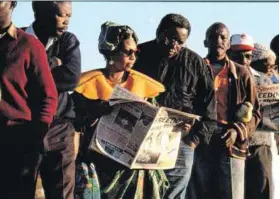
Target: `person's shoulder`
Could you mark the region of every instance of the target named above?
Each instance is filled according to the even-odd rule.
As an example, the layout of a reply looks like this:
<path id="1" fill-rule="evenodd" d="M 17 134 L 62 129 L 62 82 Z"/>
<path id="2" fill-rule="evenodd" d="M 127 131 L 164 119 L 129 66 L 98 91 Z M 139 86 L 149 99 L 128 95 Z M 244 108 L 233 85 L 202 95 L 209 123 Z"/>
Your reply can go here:
<path id="1" fill-rule="evenodd" d="M 197 53 L 190 49 L 186 47 L 183 49 L 183 52 L 186 58 L 190 59 L 194 61 L 204 62 L 202 57 Z"/>
<path id="2" fill-rule="evenodd" d="M 134 82 L 131 91 L 136 91 L 139 96 L 144 98 L 148 97 L 149 98 L 155 97 L 159 95 L 159 93 L 161 93 L 165 91 L 165 87 L 159 82 L 144 74 L 140 72 L 134 70 L 130 70 L 130 74 L 129 75 L 132 79 L 132 81 L 130 80 L 127 81 L 130 82 Z"/>
<path id="3" fill-rule="evenodd" d="M 74 33 L 67 31 L 66 31 L 61 35 L 60 39 L 64 41 L 78 42 L 79 44 L 79 41 L 77 37 Z"/>
<path id="4" fill-rule="evenodd" d="M 85 97 L 89 99 L 103 99 L 108 98 L 108 95 L 109 97 L 105 84 L 106 86 L 106 80 L 104 75 L 102 71 L 102 69 L 96 69 L 92 70 L 82 73 L 78 84 L 76 88 L 75 87 L 75 92 L 79 93 Z"/>
<path id="5" fill-rule="evenodd" d="M 244 78 L 252 77 L 252 76 L 248 68 L 244 66 L 230 60 L 234 65 L 235 66 L 237 75 Z"/>
<path id="6" fill-rule="evenodd" d="M 130 75 L 136 77 L 145 81 L 147 81 L 156 85 L 159 87 L 162 87 L 164 91 L 164 86 L 159 82 L 148 76 L 142 73 L 135 70 L 130 69 L 132 70 L 130 70 Z"/>
<path id="7" fill-rule="evenodd" d="M 23 46 L 24 48 L 33 50 L 37 51 L 39 47 L 40 48 L 44 49 L 44 47 L 42 43 L 35 37 L 27 33 L 22 29 L 21 28 L 17 28 L 17 33 L 18 39 L 19 44 Z"/>
<path id="8" fill-rule="evenodd" d="M 207 71 L 209 66 L 207 66 L 203 58 L 197 53 L 187 47 L 182 50 L 182 56 L 185 63 L 185 67 L 188 68 L 192 68 L 193 71 L 196 71 L 200 73 L 205 73 L 206 69 Z"/>
<path id="9" fill-rule="evenodd" d="M 152 50 L 152 49 L 156 44 L 156 40 L 151 40 L 143 43 L 139 44 L 138 45 L 138 49 L 141 51 Z"/>
<path id="10" fill-rule="evenodd" d="M 82 73 L 80 77 L 80 79 L 78 85 L 80 86 L 88 82 L 100 77 L 104 77 L 104 75 L 102 71 L 102 69 L 92 69 L 94 70 L 87 71 Z"/>

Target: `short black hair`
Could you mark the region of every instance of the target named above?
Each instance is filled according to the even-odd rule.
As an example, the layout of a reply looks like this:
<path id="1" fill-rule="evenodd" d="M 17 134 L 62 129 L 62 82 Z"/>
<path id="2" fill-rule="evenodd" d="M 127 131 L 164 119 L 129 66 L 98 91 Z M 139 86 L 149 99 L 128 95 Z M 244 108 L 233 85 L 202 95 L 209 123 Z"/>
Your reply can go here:
<path id="1" fill-rule="evenodd" d="M 53 13 L 54 10 L 56 5 L 54 4 L 57 2 L 53 1 L 32 1 L 32 8 L 35 16 L 35 20 L 40 19 L 42 17 Z"/>
<path id="2" fill-rule="evenodd" d="M 160 34 L 166 30 L 171 27 L 175 27 L 186 28 L 188 31 L 188 35 L 186 36 L 189 36 L 191 31 L 191 27 L 190 23 L 187 18 L 179 14 L 170 13 L 170 14 L 165 15 L 161 20 L 161 21 L 156 31 L 156 37 L 158 38 Z"/>
<path id="3" fill-rule="evenodd" d="M 228 31 L 229 33 L 229 29 L 228 28 L 224 23 L 220 22 L 216 22 L 212 24 L 206 31 L 205 37 L 207 40 L 209 36 L 214 29 L 222 28 L 226 28 Z"/>
<path id="4" fill-rule="evenodd" d="M 48 16 L 54 14 L 57 8 L 57 3 L 61 3 L 70 2 L 72 1 L 32 1 L 32 8 L 35 16 L 35 20 L 37 20 L 41 18 L 42 17 Z"/>
<path id="5" fill-rule="evenodd" d="M 272 40 L 270 44 L 271 51 L 272 50 L 275 52 L 278 57 L 279 55 L 279 34 L 275 36 Z"/>
<path id="6" fill-rule="evenodd" d="M 16 7 L 17 3 L 17 1 L 11 1 L 11 5 L 14 9 Z"/>

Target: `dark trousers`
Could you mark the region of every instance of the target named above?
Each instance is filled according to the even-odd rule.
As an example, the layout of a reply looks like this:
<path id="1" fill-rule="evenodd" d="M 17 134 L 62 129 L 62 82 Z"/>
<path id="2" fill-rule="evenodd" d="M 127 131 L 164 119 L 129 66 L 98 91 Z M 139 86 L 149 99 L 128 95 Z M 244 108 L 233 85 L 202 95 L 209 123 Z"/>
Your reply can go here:
<path id="1" fill-rule="evenodd" d="M 74 199 L 75 172 L 75 166 L 74 143 L 74 135 L 75 131 L 72 124 L 69 122 L 63 122 L 52 125 L 44 140 L 45 152 L 41 157 L 41 160 L 39 168 L 46 199 Z"/>
<path id="2" fill-rule="evenodd" d="M 74 149 L 74 145 L 73 141 L 74 131 L 71 123 L 64 123 L 55 126 L 55 131 L 57 131 L 59 136 L 45 136 L 50 141 L 48 149 L 55 146 L 58 148 L 45 152 L 43 149 L 43 143 L 36 143 L 37 141 L 32 139 L 32 134 L 30 131 L 30 127 L 20 126 L 8 128 L 5 129 L 5 140 L 1 140 L 1 157 L 3 157 L 3 166 L 0 170 L 0 178 L 4 184 L 0 187 L 1 198 L 10 199 L 30 199 L 34 198 L 37 177 L 40 170 L 43 186 L 45 191 L 46 199 L 73 199 L 73 195 L 75 180 L 75 170 Z M 60 136 L 63 132 L 66 136 Z M 52 132 L 52 129 L 47 133 Z"/>
<path id="3" fill-rule="evenodd" d="M 221 134 L 214 134 L 211 139 L 210 145 L 200 145 L 196 148 L 194 158 L 194 163 L 191 178 L 188 186 L 187 191 L 186 199 L 244 199 L 244 174 L 245 160 L 238 159 L 229 157 L 222 140 L 221 139 Z"/>
<path id="4" fill-rule="evenodd" d="M 250 150 L 251 155 L 246 161 L 246 173 L 245 171 L 246 179 L 246 199 L 271 199 L 272 197 L 272 154 L 270 146 L 266 146 L 262 145 L 264 146 L 253 146 L 249 148 Z"/>
<path id="5" fill-rule="evenodd" d="M 28 124 L 15 125 L 17 126 L 8 127 L 0 125 L 0 133 L 1 137 L 0 142 L 0 156 L 1 158 L 0 175 L 1 184 L 0 189 L 0 197 L 7 199 L 32 199 L 34 194 L 35 181 L 35 168 L 38 162 L 42 147 L 42 143 L 35 139 L 34 138 L 34 134 L 31 129 L 32 127 Z M 31 187 L 27 189 L 27 187 Z"/>

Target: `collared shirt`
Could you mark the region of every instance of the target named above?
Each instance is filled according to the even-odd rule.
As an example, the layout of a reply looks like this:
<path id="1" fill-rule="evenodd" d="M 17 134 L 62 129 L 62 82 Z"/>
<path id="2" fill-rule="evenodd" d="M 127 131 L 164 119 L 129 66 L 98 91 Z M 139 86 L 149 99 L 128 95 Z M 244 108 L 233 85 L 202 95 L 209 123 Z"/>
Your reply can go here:
<path id="1" fill-rule="evenodd" d="M 7 32 L 2 34 L 2 37 L 0 37 L 1 40 L 3 38 L 7 35 L 14 39 L 17 39 L 17 30 L 13 23 L 12 23 L 8 29 Z"/>
<path id="2" fill-rule="evenodd" d="M 48 40 L 47 44 L 45 46 L 46 52 L 55 42 L 56 40 L 57 42 L 57 38 L 55 37 L 50 37 Z M 27 33 L 37 38 L 38 40 L 38 38 L 33 28 L 33 23 L 24 31 Z"/>
<path id="3" fill-rule="evenodd" d="M 217 120 L 217 121 L 223 124 L 227 124 L 228 122 L 228 102 L 229 86 L 228 81 L 229 83 L 228 72 L 229 69 L 228 64 L 228 60 L 226 60 L 226 62 L 224 66 L 222 67 L 220 71 L 216 72 L 215 69 L 214 65 L 210 64 L 210 60 L 206 59 L 206 63 L 211 67 L 213 76 L 214 76 L 214 87 L 216 99 Z"/>

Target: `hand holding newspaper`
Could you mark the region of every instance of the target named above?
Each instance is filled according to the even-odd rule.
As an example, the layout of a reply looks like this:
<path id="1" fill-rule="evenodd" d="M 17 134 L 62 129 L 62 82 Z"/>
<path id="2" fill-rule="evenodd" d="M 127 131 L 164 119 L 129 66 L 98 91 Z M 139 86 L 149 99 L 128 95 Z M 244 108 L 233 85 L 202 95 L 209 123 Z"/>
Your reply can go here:
<path id="1" fill-rule="evenodd" d="M 89 148 L 98 152 L 126 166 L 131 169 L 170 169 L 174 167 L 178 155 L 178 151 L 184 124 L 188 124 L 193 125 L 195 121 L 200 119 L 199 116 L 182 112 L 172 109 L 164 107 L 157 107 L 138 97 L 129 91 L 117 85 L 114 90 L 110 99 L 110 103 L 113 107 L 113 112 L 109 115 L 103 116 L 100 120 L 97 126 Z"/>

